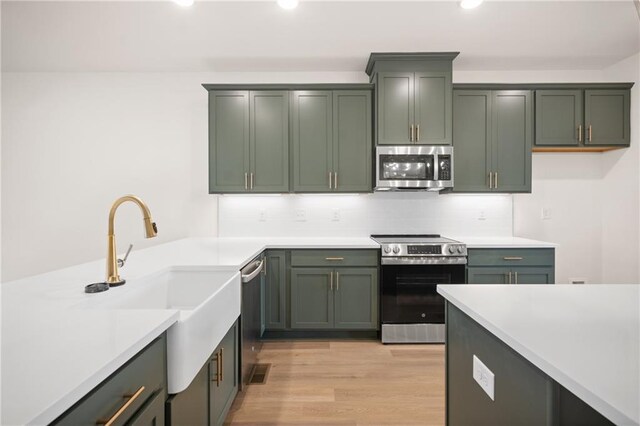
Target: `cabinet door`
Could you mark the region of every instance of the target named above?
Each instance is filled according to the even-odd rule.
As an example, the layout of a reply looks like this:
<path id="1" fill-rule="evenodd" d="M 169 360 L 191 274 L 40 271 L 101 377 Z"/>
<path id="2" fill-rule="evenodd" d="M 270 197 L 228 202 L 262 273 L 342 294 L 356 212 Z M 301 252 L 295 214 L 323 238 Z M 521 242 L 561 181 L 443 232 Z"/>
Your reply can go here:
<path id="1" fill-rule="evenodd" d="M 495 174 L 494 191 L 501 192 L 531 192 L 532 120 L 532 100 L 530 91 L 505 90 L 505 91 L 493 91 L 492 104 L 492 169 Z"/>
<path id="2" fill-rule="evenodd" d="M 209 95 L 209 193 L 230 192 L 245 192 L 247 175 L 250 169 L 249 158 L 249 91 L 211 91 Z"/>
<path id="3" fill-rule="evenodd" d="M 348 91 L 333 91 L 333 159 L 334 189 L 339 192 L 372 192 L 372 174 L 371 170 L 373 145 L 372 140 L 371 91 Z"/>
<path id="4" fill-rule="evenodd" d="M 585 122 L 587 133 L 584 144 L 591 145 L 630 145 L 630 90 L 585 90 Z"/>
<path id="5" fill-rule="evenodd" d="M 185 425 L 204 425 L 208 424 L 209 414 L 209 388 L 210 384 L 209 373 L 209 363 L 207 362 L 201 369 L 193 380 L 186 389 L 178 394 L 171 395 L 167 403 L 167 410 L 168 424 L 172 426 Z"/>
<path id="6" fill-rule="evenodd" d="M 398 72 L 379 72 L 377 78 L 377 116 L 378 120 L 377 137 L 377 143 L 381 145 L 387 144 L 396 145 L 404 145 L 412 143 L 411 138 L 410 126 L 414 124 L 415 119 L 414 112 L 414 73 Z"/>
<path id="7" fill-rule="evenodd" d="M 454 95 L 453 120 L 453 140 L 455 164 L 454 175 L 454 192 L 490 192 L 488 174 L 491 169 L 491 91 L 455 90 Z"/>
<path id="8" fill-rule="evenodd" d="M 512 283 L 517 284 L 555 284 L 554 267 L 515 267 L 512 269 L 513 273 L 513 279 Z"/>
<path id="9" fill-rule="evenodd" d="M 451 73 L 445 72 L 421 72 L 415 74 L 415 123 L 416 127 L 415 142 L 419 144 L 427 144 L 448 145 L 452 143 L 452 94 Z"/>
<path id="10" fill-rule="evenodd" d="M 327 268 L 291 268 L 291 328 L 296 329 L 324 329 L 333 328 L 334 323 L 333 276 L 333 269 Z"/>
<path id="11" fill-rule="evenodd" d="M 467 267 L 467 282 L 470 284 L 509 284 L 509 276 L 510 268 L 492 267 Z"/>
<path id="12" fill-rule="evenodd" d="M 215 359 L 210 362 L 210 402 L 209 406 L 210 410 L 210 424 L 215 425 L 222 425 L 226 415 L 237 393 L 238 385 L 238 379 L 237 346 L 238 342 L 237 327 L 235 324 L 223 339 L 215 353 Z"/>
<path id="13" fill-rule="evenodd" d="M 285 91 L 250 91 L 250 170 L 253 175 L 253 192 L 289 192 L 289 93 Z"/>
<path id="14" fill-rule="evenodd" d="M 293 168 L 294 172 L 293 181 L 293 190 L 297 192 L 330 192 L 329 177 L 329 172 L 332 172 L 332 162 L 333 156 L 332 147 L 333 143 L 332 108 L 332 95 L 330 91 L 294 91 L 293 96 L 293 107 L 292 112 L 293 126 Z"/>
<path id="15" fill-rule="evenodd" d="M 282 330 L 286 328 L 286 280 L 285 251 L 268 251 L 266 257 L 266 269 L 265 302 L 264 313 L 265 311 L 265 330 Z"/>
<path id="16" fill-rule="evenodd" d="M 378 277 L 376 268 L 335 268 L 335 329 L 370 329 L 374 330 L 378 328 Z"/>
<path id="17" fill-rule="evenodd" d="M 165 394 L 163 390 L 160 390 L 153 396 L 146 403 L 133 417 L 127 424 L 130 426 L 165 426 L 165 403 L 164 398 Z"/>
<path id="18" fill-rule="evenodd" d="M 540 146 L 569 145 L 577 145 L 584 140 L 583 105 L 582 90 L 536 90 L 535 118 L 536 134 L 535 144 Z"/>

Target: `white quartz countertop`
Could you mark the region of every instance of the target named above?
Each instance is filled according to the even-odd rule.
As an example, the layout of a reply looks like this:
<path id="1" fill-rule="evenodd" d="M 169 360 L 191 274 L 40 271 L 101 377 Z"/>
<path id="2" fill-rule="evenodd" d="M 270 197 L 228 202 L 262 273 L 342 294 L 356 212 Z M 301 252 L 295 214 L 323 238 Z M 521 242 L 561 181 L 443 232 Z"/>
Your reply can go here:
<path id="1" fill-rule="evenodd" d="M 0 425 L 46 424 L 54 420 L 148 344 L 174 324 L 180 314 L 174 310 L 133 310 L 129 309 L 91 310 L 80 308 L 97 295 L 84 294 L 84 285 L 104 280 L 105 266 L 104 259 L 2 284 L 0 289 L 1 307 L 1 376 L 2 398 Z M 175 266 L 199 266 L 215 267 L 225 270 L 238 270 L 267 248 L 379 248 L 376 243 L 366 238 L 273 238 L 263 239 L 227 238 L 184 239 L 132 252 L 125 267 L 121 269 L 121 276 L 127 280 L 126 286 L 110 289 L 109 294 L 135 285 L 139 279 Z"/>
<path id="2" fill-rule="evenodd" d="M 541 241 L 518 237 L 472 237 L 458 236 L 460 237 L 453 236 L 452 239 L 460 241 L 466 244 L 468 248 L 554 248 L 558 246 L 554 243 Z"/>
<path id="3" fill-rule="evenodd" d="M 624 285 L 602 284 L 577 286 L 561 285 L 528 285 L 516 286 L 494 285 L 440 285 L 437 290 L 449 301 L 545 373 L 614 423 L 620 425 L 640 425 L 640 285 Z"/>

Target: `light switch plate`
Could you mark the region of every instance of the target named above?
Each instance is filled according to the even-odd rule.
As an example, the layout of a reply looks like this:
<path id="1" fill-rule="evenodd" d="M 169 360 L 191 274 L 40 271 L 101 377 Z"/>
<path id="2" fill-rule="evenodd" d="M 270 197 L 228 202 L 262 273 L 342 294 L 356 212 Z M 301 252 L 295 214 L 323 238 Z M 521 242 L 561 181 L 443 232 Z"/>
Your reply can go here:
<path id="1" fill-rule="evenodd" d="M 307 220 L 306 215 L 306 210 L 304 209 L 296 209 L 295 212 L 295 221 L 298 222 L 304 222 Z"/>
<path id="2" fill-rule="evenodd" d="M 485 393 L 494 401 L 494 382 L 495 376 L 493 372 L 487 368 L 485 364 L 478 358 L 473 354 L 473 376 L 474 380 L 478 383 Z"/>
<path id="3" fill-rule="evenodd" d="M 341 217 L 341 213 L 340 209 L 334 208 L 333 210 L 332 208 L 331 220 L 336 222 L 340 221 Z"/>

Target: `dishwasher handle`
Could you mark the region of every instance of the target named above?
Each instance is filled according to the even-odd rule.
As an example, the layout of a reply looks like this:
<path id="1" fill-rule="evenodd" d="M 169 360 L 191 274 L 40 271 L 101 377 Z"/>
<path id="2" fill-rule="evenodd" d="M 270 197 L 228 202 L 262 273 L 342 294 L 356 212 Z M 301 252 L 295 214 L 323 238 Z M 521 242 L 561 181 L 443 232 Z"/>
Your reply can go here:
<path id="1" fill-rule="evenodd" d="M 262 260 L 253 262 L 252 266 L 253 265 L 257 265 L 250 273 L 246 274 L 245 273 L 246 268 L 241 271 L 241 277 L 242 283 L 247 283 L 254 279 L 255 277 L 259 275 L 262 270 L 264 266 L 265 261 L 263 258 Z"/>

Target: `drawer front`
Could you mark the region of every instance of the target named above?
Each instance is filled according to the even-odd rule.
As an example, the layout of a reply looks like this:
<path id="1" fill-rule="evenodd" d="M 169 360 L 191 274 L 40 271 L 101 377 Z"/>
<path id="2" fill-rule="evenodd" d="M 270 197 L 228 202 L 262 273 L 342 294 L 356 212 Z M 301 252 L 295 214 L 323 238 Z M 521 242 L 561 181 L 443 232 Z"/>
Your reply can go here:
<path id="1" fill-rule="evenodd" d="M 554 248 L 546 248 L 542 249 L 468 249 L 468 266 L 506 266 L 510 267 L 527 266 L 554 266 Z"/>
<path id="2" fill-rule="evenodd" d="M 166 398 L 166 338 L 163 334 L 112 375 L 104 381 L 53 423 L 57 425 L 71 425 L 75 426 L 105 423 L 115 417 L 114 425 L 121 425 L 127 423 L 132 417 L 152 396 L 158 397 L 158 391 L 163 402 Z"/>
<path id="3" fill-rule="evenodd" d="M 348 266 L 377 266 L 378 262 L 379 250 L 291 250 L 291 266 L 327 266 L 331 267 Z"/>

